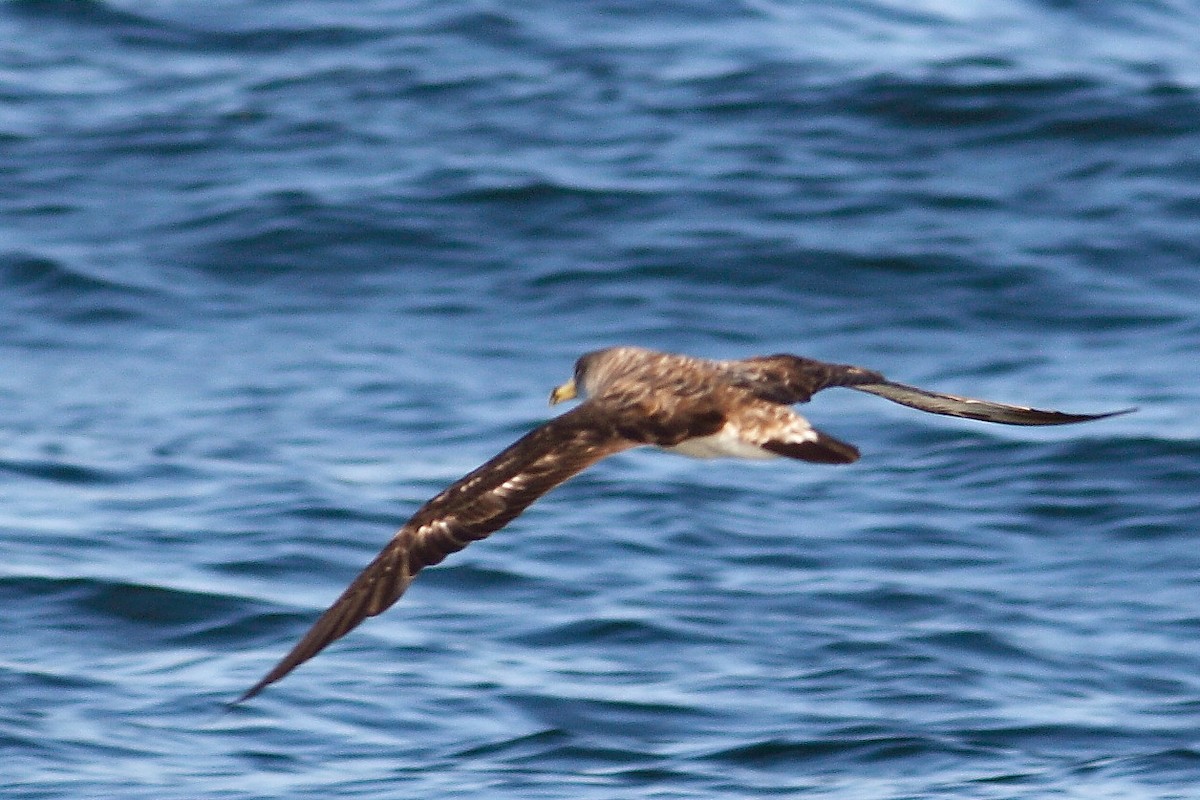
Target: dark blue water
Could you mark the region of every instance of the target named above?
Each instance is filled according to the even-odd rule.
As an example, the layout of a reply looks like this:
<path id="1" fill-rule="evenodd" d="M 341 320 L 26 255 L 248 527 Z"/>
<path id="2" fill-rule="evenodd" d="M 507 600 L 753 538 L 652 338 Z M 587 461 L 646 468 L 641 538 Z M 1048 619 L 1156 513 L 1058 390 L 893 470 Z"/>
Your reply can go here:
<path id="1" fill-rule="evenodd" d="M 28 0 L 0 4 L 0 795 L 17 798 L 1080 798 L 1196 798 L 1200 772 L 1200 7 L 1182 2 L 835 2 L 823 3 L 161 2 Z M 786 351 L 874 367 L 901 381 L 1006 401 L 1088 412 L 1138 404 L 1140 413 L 1077 427 L 1030 431 L 930 416 L 848 391 L 823 392 L 804 413 L 865 453 L 855 466 L 694 461 L 644 451 L 613 457 L 548 496 L 504 531 L 424 573 L 404 599 L 249 704 L 221 711 L 279 657 L 421 502 L 550 415 L 544 400 L 581 351 L 621 342 L 723 358 Z"/>

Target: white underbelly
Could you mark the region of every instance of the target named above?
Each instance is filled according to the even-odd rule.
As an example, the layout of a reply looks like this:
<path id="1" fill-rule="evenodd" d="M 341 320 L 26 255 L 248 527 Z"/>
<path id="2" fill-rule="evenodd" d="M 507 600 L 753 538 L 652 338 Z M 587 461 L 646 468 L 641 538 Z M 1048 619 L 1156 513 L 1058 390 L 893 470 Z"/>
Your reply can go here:
<path id="1" fill-rule="evenodd" d="M 716 433 L 708 436 L 689 439 L 677 445 L 661 449 L 694 458 L 710 458 L 729 457 L 747 459 L 767 459 L 779 457 L 776 454 L 741 439 L 735 430 L 727 425 Z"/>

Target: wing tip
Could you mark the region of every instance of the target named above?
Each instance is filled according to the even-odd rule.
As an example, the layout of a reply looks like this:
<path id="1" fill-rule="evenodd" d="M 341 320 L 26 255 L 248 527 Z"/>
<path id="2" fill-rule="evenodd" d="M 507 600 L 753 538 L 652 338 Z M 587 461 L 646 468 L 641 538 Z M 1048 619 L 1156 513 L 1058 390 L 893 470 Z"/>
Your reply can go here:
<path id="1" fill-rule="evenodd" d="M 1105 412 L 1089 416 L 1090 419 L 1099 419 L 1125 415 L 1134 413 L 1140 410 L 1140 407 L 1135 406 L 1125 408 L 1109 412 Z"/>
<path id="2" fill-rule="evenodd" d="M 279 679 L 283 675 L 275 675 L 276 670 L 273 670 L 235 699 L 227 704 L 226 708 L 231 710 L 256 697 L 267 687 Z"/>
<path id="3" fill-rule="evenodd" d="M 877 395 L 896 403 L 930 413 L 1008 425 L 1027 426 L 1048 426 L 1072 424 L 1102 419 L 1131 413 L 1139 409 L 1134 407 L 1093 414 L 1080 414 L 1022 406 L 932 391 L 892 381 L 884 381 L 848 386 L 852 389 Z"/>
<path id="4" fill-rule="evenodd" d="M 1129 414 L 1137 411 L 1138 407 L 1130 407 L 1113 411 L 1090 414 L 1082 414 L 1057 411 L 1047 411 L 1036 409 L 1028 409 L 1030 416 L 1029 421 L 1008 421 L 1008 424 L 1047 425 L 1061 425 L 1087 422 Z"/>

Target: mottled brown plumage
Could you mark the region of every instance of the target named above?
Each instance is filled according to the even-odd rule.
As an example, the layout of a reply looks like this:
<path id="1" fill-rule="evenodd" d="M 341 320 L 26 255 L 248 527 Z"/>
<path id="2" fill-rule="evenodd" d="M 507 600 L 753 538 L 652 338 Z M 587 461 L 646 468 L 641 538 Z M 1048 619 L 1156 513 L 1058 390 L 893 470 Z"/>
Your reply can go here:
<path id="1" fill-rule="evenodd" d="M 587 398 L 580 406 L 540 426 L 424 504 L 280 662 L 237 701 L 249 699 L 364 621 L 394 605 L 420 570 L 503 527 L 547 491 L 601 459 L 628 448 L 650 445 L 696 457 L 768 458 L 779 455 L 819 463 L 849 463 L 859 458 L 857 449 L 815 429 L 789 408 L 825 388 L 843 385 L 928 412 L 1015 425 L 1050 425 L 1074 423 L 1112 415 L 1067 414 L 947 395 L 889 382 L 878 372 L 782 354 L 735 361 L 716 361 L 620 346 L 586 354 L 577 361 L 574 379 L 551 394 L 552 404 L 582 394 Z"/>

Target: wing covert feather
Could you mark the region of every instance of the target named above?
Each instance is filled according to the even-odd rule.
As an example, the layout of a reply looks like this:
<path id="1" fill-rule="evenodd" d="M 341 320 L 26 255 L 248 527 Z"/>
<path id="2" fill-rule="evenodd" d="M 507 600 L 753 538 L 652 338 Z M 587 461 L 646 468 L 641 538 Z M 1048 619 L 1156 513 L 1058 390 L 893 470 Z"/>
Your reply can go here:
<path id="1" fill-rule="evenodd" d="M 787 405 L 806 402 L 817 392 L 833 386 L 851 386 L 858 383 L 880 381 L 884 379 L 880 373 L 851 365 L 838 364 L 787 354 L 775 354 L 722 363 L 732 384 L 744 388 L 760 398 L 773 402 Z"/>

